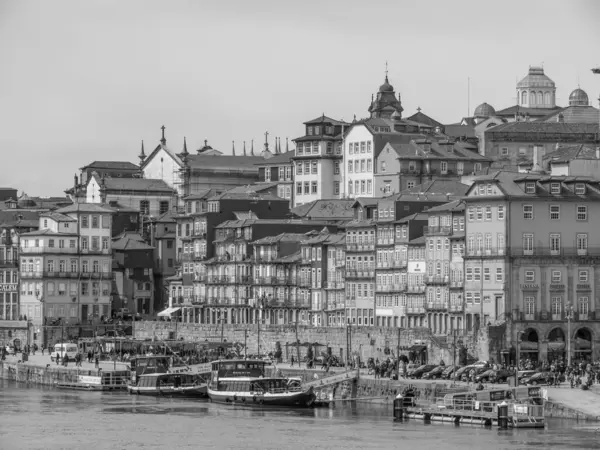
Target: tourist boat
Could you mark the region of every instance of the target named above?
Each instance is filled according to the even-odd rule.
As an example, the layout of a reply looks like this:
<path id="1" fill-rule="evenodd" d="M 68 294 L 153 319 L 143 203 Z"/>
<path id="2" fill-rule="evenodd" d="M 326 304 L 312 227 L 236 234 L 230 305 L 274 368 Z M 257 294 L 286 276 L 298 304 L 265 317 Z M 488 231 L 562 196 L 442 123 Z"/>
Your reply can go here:
<path id="1" fill-rule="evenodd" d="M 90 370 L 88 375 L 77 375 L 77 381 L 70 382 L 64 381 L 55 382 L 55 386 L 60 389 L 95 391 L 124 390 L 127 388 L 129 377 L 130 376 L 128 371 L 103 371 L 98 373 L 98 375 L 92 375 Z"/>
<path id="2" fill-rule="evenodd" d="M 234 404 L 245 406 L 273 406 L 306 407 L 314 405 L 315 395 L 312 388 L 304 388 L 297 380 L 280 377 L 267 377 L 265 373 L 266 362 L 259 360 L 224 360 L 212 362 L 211 380 L 208 386 L 208 395 L 213 402 Z"/>
<path id="3" fill-rule="evenodd" d="M 193 398 L 206 397 L 207 393 L 207 384 L 203 377 L 197 374 L 187 373 L 153 373 L 141 375 L 137 378 L 137 385 L 130 384 L 127 388 L 130 394 L 156 396 L 181 397 Z"/>

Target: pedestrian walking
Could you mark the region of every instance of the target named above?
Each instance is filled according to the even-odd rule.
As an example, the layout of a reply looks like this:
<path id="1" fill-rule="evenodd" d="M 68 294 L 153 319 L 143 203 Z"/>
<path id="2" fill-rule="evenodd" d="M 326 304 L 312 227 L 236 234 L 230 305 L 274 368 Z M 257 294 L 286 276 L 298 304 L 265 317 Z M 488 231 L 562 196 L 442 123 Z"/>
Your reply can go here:
<path id="1" fill-rule="evenodd" d="M 55 357 L 56 359 L 56 364 L 58 367 L 59 363 L 60 356 L 59 352 L 57 352 Z"/>
<path id="2" fill-rule="evenodd" d="M 291 363 L 290 367 L 293 367 L 294 365 L 294 357 L 292 354 L 291 359 Z"/>
<path id="3" fill-rule="evenodd" d="M 99 368 L 99 358 L 97 354 L 96 353 L 95 360 L 95 368 Z"/>
<path id="4" fill-rule="evenodd" d="M 45 348 L 43 344 L 42 343 L 41 349 L 42 355 L 43 357 L 44 353 Z"/>

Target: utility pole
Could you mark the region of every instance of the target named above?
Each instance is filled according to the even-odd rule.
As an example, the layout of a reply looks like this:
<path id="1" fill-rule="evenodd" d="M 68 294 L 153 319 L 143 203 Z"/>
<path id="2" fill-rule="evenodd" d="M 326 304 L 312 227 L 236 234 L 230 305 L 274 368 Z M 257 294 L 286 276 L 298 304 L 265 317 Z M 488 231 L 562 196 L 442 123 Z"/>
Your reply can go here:
<path id="1" fill-rule="evenodd" d="M 300 367 L 301 362 L 300 355 L 299 343 L 298 334 L 298 318 L 296 318 L 295 328 L 296 346 L 297 352 L 298 366 Z"/>
<path id="2" fill-rule="evenodd" d="M 257 340 L 258 356 L 260 359 L 260 320 L 261 322 L 260 314 L 257 323 L 258 327 Z"/>
<path id="3" fill-rule="evenodd" d="M 116 373 L 116 361 L 117 357 L 116 340 L 116 322 L 113 322 L 113 326 L 114 330 L 113 337 L 114 357 L 114 361 L 113 368 Z"/>
<path id="4" fill-rule="evenodd" d="M 567 311 L 566 315 L 568 327 L 567 328 L 567 366 L 571 366 L 571 321 L 573 317 L 573 305 L 569 303 L 567 306 Z"/>
<path id="5" fill-rule="evenodd" d="M 397 345 L 396 360 L 397 358 L 396 366 L 396 370 L 399 380 L 399 365 L 400 359 L 399 361 L 400 344 L 400 340 L 401 330 L 402 329 L 398 328 L 397 332 Z"/>

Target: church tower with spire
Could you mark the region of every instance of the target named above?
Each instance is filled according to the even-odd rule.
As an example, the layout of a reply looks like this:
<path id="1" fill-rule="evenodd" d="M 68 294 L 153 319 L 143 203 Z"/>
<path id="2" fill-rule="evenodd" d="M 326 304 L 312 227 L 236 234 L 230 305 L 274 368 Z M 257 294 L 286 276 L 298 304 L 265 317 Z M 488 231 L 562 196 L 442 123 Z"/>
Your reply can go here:
<path id="1" fill-rule="evenodd" d="M 372 97 L 371 105 L 368 109 L 371 118 L 381 118 L 390 119 L 395 112 L 395 118 L 401 117 L 403 110 L 399 93 L 397 98 L 393 87 L 389 82 L 387 72 L 387 66 L 386 68 L 386 74 L 384 83 L 380 86 L 377 94 L 375 98 Z"/>

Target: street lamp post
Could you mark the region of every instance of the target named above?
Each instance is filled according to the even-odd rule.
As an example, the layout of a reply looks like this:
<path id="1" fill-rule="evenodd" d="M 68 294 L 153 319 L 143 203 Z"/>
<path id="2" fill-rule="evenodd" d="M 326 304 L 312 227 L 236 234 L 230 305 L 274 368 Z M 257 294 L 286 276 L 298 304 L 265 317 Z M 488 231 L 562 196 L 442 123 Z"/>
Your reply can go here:
<path id="1" fill-rule="evenodd" d="M 520 346 L 519 344 L 524 334 L 524 331 L 518 331 L 517 333 L 516 346 L 516 355 L 515 376 L 515 387 L 519 386 L 518 380 L 518 376 L 520 359 Z"/>
<path id="2" fill-rule="evenodd" d="M 567 306 L 566 316 L 567 322 L 567 366 L 571 366 L 571 321 L 573 317 L 574 310 L 573 305 L 569 303 Z"/>

